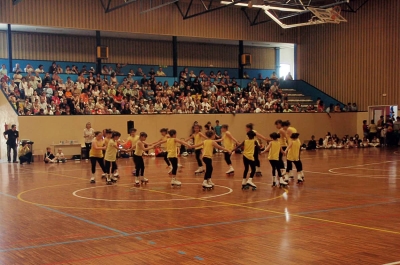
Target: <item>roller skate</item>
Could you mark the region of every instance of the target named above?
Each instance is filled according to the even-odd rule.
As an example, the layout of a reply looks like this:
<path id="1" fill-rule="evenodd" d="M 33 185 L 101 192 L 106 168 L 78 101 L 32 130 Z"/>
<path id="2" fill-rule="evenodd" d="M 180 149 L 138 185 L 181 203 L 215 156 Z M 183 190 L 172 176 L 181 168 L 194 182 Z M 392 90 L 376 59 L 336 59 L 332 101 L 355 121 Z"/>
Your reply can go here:
<path id="1" fill-rule="evenodd" d="M 136 169 L 132 171 L 132 175 L 135 176 L 136 176 Z"/>
<path id="2" fill-rule="evenodd" d="M 139 177 L 135 177 L 135 182 L 134 186 L 139 187 L 140 185 Z"/>
<path id="3" fill-rule="evenodd" d="M 97 181 L 95 181 L 95 176 L 93 173 L 92 176 L 90 180 L 90 183 L 93 184 Z"/>
<path id="4" fill-rule="evenodd" d="M 147 185 L 146 184 L 150 181 L 148 179 L 142 176 L 143 177 L 140 177 L 141 184 Z"/>
<path id="5" fill-rule="evenodd" d="M 204 167 L 200 167 L 194 172 L 196 176 L 205 172 L 203 168 Z"/>
<path id="6" fill-rule="evenodd" d="M 114 174 L 113 175 L 114 178 L 119 178 L 119 174 L 118 170 L 115 170 Z"/>
<path id="7" fill-rule="evenodd" d="M 297 184 L 302 184 L 304 181 L 304 177 L 301 171 L 300 173 L 299 171 L 298 175 Z"/>
<path id="8" fill-rule="evenodd" d="M 210 190 L 214 187 L 213 186 L 209 184 L 207 180 L 204 180 L 202 184 L 203 190 L 203 191 L 206 190 Z"/>
<path id="9" fill-rule="evenodd" d="M 288 184 L 283 178 L 282 176 L 279 180 L 279 187 L 282 188 L 288 188 Z"/>
<path id="10" fill-rule="evenodd" d="M 260 177 L 262 176 L 262 173 L 260 167 L 256 167 L 256 171 L 255 176 Z"/>
<path id="11" fill-rule="evenodd" d="M 184 166 L 182 164 L 178 164 L 178 168 L 183 168 Z"/>
<path id="12" fill-rule="evenodd" d="M 102 179 L 105 179 L 106 178 L 106 174 L 104 172 L 101 176 Z"/>
<path id="13" fill-rule="evenodd" d="M 112 185 L 113 183 L 110 177 L 111 176 L 107 174 L 106 177 L 106 185 Z"/>
<path id="14" fill-rule="evenodd" d="M 181 186 L 181 182 L 177 180 L 176 180 L 175 176 L 174 178 L 172 178 L 171 182 L 171 186 L 174 187 L 174 186 L 179 187 Z"/>
<path id="15" fill-rule="evenodd" d="M 247 179 L 244 178 L 242 181 L 242 190 L 248 190 L 249 189 L 249 185 L 247 183 Z"/>
<path id="16" fill-rule="evenodd" d="M 215 185 L 212 181 L 211 178 L 207 180 L 207 183 L 212 186 L 213 189 Z"/>
<path id="17" fill-rule="evenodd" d="M 289 176 L 290 175 L 286 174 L 282 177 L 284 181 L 285 182 L 288 184 L 289 182 Z"/>
<path id="18" fill-rule="evenodd" d="M 272 187 L 278 187 L 278 182 L 275 176 L 273 176 L 272 179 L 273 180 L 271 188 Z"/>
<path id="19" fill-rule="evenodd" d="M 118 181 L 118 177 L 117 179 L 114 175 L 110 175 L 110 178 L 113 183 L 116 183 Z"/>
<path id="20" fill-rule="evenodd" d="M 231 165 L 229 169 L 226 173 L 228 177 L 229 176 L 233 176 L 234 174 L 234 169 Z"/>
<path id="21" fill-rule="evenodd" d="M 257 187 L 252 181 L 252 178 L 249 178 L 246 183 L 248 187 L 251 187 L 253 191 L 255 191 Z"/>

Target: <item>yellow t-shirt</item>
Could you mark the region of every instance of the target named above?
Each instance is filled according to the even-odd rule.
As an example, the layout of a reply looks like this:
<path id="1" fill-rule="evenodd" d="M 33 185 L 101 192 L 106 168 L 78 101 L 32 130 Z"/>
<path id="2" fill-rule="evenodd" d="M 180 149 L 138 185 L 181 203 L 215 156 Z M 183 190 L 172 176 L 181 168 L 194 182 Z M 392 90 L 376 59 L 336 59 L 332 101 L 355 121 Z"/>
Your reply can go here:
<path id="1" fill-rule="evenodd" d="M 30 152 L 29 148 L 26 146 L 25 148 L 21 145 L 18 150 L 18 157 L 24 156 L 25 155 L 29 152 Z"/>
<path id="2" fill-rule="evenodd" d="M 108 142 L 108 143 L 104 159 L 107 161 L 112 161 L 110 162 L 116 161 L 117 150 L 118 151 L 115 147 L 117 147 L 117 143 L 112 139 L 111 138 Z"/>
<path id="3" fill-rule="evenodd" d="M 177 156 L 177 150 L 176 145 L 175 138 L 168 138 L 166 144 L 167 151 L 168 153 L 167 157 L 170 158 L 176 158 Z"/>
<path id="4" fill-rule="evenodd" d="M 281 146 L 279 141 L 277 140 L 271 142 L 271 147 L 269 151 L 268 158 L 270 160 L 279 160 L 279 154 Z"/>
<path id="5" fill-rule="evenodd" d="M 140 141 L 137 141 L 135 146 L 135 150 L 134 155 L 138 156 L 142 156 L 142 155 L 144 151 L 140 145 L 139 146 Z"/>
<path id="6" fill-rule="evenodd" d="M 286 134 L 281 134 L 281 132 L 279 131 L 277 132 L 280 136 L 279 140 L 280 146 L 285 147 L 287 146 L 287 143 Z"/>
<path id="7" fill-rule="evenodd" d="M 222 136 L 223 140 L 222 143 L 225 148 L 231 151 L 234 149 L 234 143 L 232 139 L 232 138 L 226 136 L 227 131 L 226 133 L 223 133 Z"/>
<path id="8" fill-rule="evenodd" d="M 292 145 L 289 151 L 288 152 L 287 156 L 287 160 L 294 161 L 298 161 L 300 157 L 300 151 L 301 143 L 299 139 L 295 139 L 297 140 L 292 140 Z"/>
<path id="9" fill-rule="evenodd" d="M 254 161 L 254 155 L 255 143 L 255 139 L 248 139 L 244 141 L 244 146 L 243 155 L 248 159 Z"/>
<path id="10" fill-rule="evenodd" d="M 90 150 L 89 155 L 91 157 L 101 158 L 103 157 L 103 153 L 102 150 L 98 149 L 94 149 L 94 143 L 96 143 L 96 146 L 99 147 L 103 147 L 104 145 L 104 141 L 102 138 L 101 140 L 93 139 L 92 144 L 92 146 Z"/>
<path id="11" fill-rule="evenodd" d="M 139 136 L 137 135 L 133 136 L 129 136 L 126 141 L 131 143 L 131 148 L 132 146 L 133 150 L 135 150 L 137 142 L 139 141 Z"/>
<path id="12" fill-rule="evenodd" d="M 203 142 L 204 143 L 203 152 L 203 157 L 212 158 L 213 156 L 213 140 L 208 139 Z"/>
<path id="13" fill-rule="evenodd" d="M 166 135 L 162 137 L 162 139 L 163 141 L 168 139 L 169 138 L 171 137 L 168 135 Z M 164 144 L 161 144 L 161 146 L 163 149 L 166 148 L 166 143 L 162 143 Z"/>
<path id="14" fill-rule="evenodd" d="M 194 136 L 194 145 L 200 144 L 202 141 L 200 133 L 195 133 Z M 194 148 L 197 150 L 201 149 L 203 148 L 202 144 L 201 146 Z"/>
<path id="15" fill-rule="evenodd" d="M 293 127 L 288 127 L 288 131 L 289 130 L 293 133 L 291 134 L 296 133 L 297 133 L 297 130 Z M 292 142 L 292 140 L 289 136 L 287 139 L 288 146 L 291 142 Z"/>

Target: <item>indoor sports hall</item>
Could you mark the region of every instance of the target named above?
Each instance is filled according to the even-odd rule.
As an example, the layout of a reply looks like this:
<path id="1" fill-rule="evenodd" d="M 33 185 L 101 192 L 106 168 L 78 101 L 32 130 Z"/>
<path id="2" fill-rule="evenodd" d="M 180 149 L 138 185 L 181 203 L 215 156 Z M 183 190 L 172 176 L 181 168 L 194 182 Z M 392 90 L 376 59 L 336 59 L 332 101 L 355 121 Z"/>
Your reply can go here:
<path id="1" fill-rule="evenodd" d="M 0 0 L 0 123 L 3 128 L 0 146 L 0 264 L 256 264 L 400 264 L 400 194 L 398 190 L 400 125 L 398 113 L 399 91 L 396 86 L 400 55 L 400 1 L 394 0 L 91 0 L 50 1 Z"/>

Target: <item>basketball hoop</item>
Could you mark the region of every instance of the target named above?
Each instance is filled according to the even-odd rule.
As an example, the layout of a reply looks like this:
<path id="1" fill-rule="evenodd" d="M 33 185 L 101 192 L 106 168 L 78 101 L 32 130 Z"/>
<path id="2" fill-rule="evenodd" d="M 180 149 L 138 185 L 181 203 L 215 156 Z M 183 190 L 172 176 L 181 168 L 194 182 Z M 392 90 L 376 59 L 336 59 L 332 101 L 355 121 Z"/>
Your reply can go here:
<path id="1" fill-rule="evenodd" d="M 332 21 L 336 21 L 336 20 L 340 15 L 341 11 L 341 7 L 340 6 L 336 6 L 332 8 L 331 11 L 331 19 Z"/>

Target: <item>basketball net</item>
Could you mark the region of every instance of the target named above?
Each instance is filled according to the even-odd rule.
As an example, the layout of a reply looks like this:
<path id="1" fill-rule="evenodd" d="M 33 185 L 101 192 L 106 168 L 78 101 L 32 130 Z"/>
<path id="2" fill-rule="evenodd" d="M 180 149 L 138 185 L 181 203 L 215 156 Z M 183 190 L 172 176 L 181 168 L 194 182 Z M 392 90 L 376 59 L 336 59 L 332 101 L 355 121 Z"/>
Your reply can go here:
<path id="1" fill-rule="evenodd" d="M 340 6 L 336 6 L 332 8 L 331 13 L 331 20 L 336 21 L 336 18 L 340 15 L 341 11 L 341 7 Z"/>

